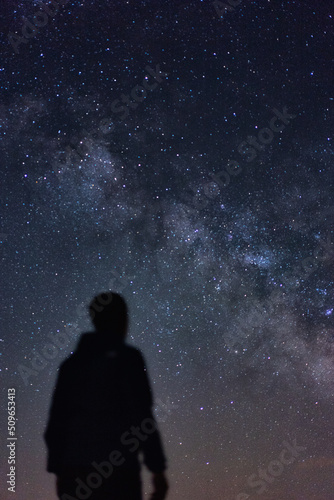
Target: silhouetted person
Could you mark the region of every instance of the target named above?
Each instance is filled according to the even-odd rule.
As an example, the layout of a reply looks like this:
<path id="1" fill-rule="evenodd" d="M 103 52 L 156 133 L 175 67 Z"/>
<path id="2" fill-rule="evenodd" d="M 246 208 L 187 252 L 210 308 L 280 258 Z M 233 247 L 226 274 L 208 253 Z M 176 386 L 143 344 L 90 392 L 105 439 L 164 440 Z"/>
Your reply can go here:
<path id="1" fill-rule="evenodd" d="M 107 292 L 96 296 L 88 307 L 96 332 L 83 334 L 73 355 L 66 359 L 61 365 L 51 407 L 47 428 L 44 435 L 48 450 L 47 470 L 57 475 L 57 494 L 61 500 L 142 500 L 139 453 L 142 453 L 144 463 L 153 474 L 154 491 L 151 500 L 164 500 L 168 487 L 164 473 L 166 461 L 157 425 L 152 413 L 152 394 L 143 358 L 139 350 L 125 343 L 128 321 L 127 307 L 123 298 L 115 293 Z"/>

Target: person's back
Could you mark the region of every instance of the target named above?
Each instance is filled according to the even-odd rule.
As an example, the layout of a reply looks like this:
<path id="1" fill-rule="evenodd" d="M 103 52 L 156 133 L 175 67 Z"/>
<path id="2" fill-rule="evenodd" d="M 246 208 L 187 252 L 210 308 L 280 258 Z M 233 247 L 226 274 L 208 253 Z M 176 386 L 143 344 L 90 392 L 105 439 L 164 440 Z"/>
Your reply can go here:
<path id="1" fill-rule="evenodd" d="M 61 500 L 71 500 L 82 498 L 109 500 L 141 500 L 141 492 L 139 452 L 143 452 L 144 462 L 154 475 L 155 493 L 152 498 L 157 499 L 165 498 L 168 486 L 163 472 L 167 466 L 158 430 L 152 412 L 152 397 L 144 361 L 139 350 L 126 344 L 125 340 L 127 325 L 127 310 L 124 300 L 117 294 L 105 293 L 95 298 L 90 306 L 90 312 L 97 332 L 83 335 L 74 354 L 61 365 L 45 436 L 49 452 L 47 470 L 57 475 L 58 494 Z"/>

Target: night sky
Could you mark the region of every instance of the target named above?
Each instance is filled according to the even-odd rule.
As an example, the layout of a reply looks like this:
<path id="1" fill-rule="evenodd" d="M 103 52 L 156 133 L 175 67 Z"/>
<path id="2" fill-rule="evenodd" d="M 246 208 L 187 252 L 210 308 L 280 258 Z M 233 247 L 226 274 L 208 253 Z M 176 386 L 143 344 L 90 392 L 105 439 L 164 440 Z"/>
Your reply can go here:
<path id="1" fill-rule="evenodd" d="M 334 400 L 334 308 L 333 27 L 334 4 L 329 0 L 240 0 L 222 1 L 102 0 L 62 1 L 62 5 L 14 0 L 1 0 L 0 78 L 1 198 L 0 250 L 2 262 L 0 357 L 1 385 L 1 500 L 56 500 L 54 475 L 46 473 L 46 450 L 43 437 L 58 366 L 74 350 L 81 332 L 92 330 L 85 307 L 95 294 L 109 289 L 122 293 L 131 311 L 128 341 L 143 351 L 155 396 L 155 412 L 168 456 L 169 500 L 334 500 L 333 404 Z M 7 404 L 8 387 L 16 390 L 16 490 L 8 492 Z"/>

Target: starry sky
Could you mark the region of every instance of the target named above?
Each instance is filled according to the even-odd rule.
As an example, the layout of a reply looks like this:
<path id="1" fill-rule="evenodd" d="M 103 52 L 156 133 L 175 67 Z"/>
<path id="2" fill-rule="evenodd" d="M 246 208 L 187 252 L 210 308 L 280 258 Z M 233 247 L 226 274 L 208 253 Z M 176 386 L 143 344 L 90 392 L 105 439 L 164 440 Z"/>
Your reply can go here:
<path id="1" fill-rule="evenodd" d="M 155 396 L 155 411 L 168 455 L 169 500 L 333 500 L 334 458 L 333 433 L 334 333 L 333 78 L 333 3 L 328 0 L 242 0 L 220 1 L 102 0 L 62 1 L 62 5 L 14 0 L 3 0 L 1 5 L 0 74 L 1 220 L 0 231 L 2 270 L 0 361 L 2 395 L 1 414 L 1 500 L 56 500 L 53 475 L 46 472 L 46 451 L 43 436 L 59 363 L 73 351 L 81 332 L 92 329 L 85 307 L 96 293 L 109 289 L 120 292 L 128 302 L 130 313 L 129 342 L 143 350 Z M 16 389 L 17 469 L 16 496 L 7 491 L 7 388 Z M 279 459 L 287 445 L 296 449 L 289 464 Z M 149 475 L 145 473 L 145 492 L 149 492 Z"/>

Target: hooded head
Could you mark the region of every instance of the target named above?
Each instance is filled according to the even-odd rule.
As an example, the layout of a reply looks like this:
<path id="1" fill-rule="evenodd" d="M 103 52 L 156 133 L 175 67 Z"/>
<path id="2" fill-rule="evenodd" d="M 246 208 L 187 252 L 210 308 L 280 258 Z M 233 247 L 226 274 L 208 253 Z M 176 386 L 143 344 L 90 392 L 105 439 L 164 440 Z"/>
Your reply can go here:
<path id="1" fill-rule="evenodd" d="M 97 333 L 102 333 L 111 334 L 115 339 L 124 340 L 126 336 L 128 323 L 128 313 L 127 306 L 123 297 L 116 293 L 108 291 L 109 292 L 104 292 L 96 296 L 89 305 L 89 313 Z"/>

